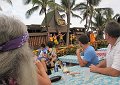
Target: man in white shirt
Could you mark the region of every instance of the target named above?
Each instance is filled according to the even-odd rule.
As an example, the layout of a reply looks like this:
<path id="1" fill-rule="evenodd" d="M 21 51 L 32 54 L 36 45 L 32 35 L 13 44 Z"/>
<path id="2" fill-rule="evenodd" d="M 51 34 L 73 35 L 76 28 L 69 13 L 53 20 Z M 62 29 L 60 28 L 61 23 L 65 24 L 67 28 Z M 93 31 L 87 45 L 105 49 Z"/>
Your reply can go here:
<path id="1" fill-rule="evenodd" d="M 90 67 L 90 71 L 93 72 L 100 73 L 105 75 L 114 76 L 120 76 L 120 26 L 117 22 L 113 21 L 111 21 L 107 23 L 105 29 L 105 38 L 109 44 L 108 47 L 106 57 L 106 59 L 102 61 L 97 65 L 95 66 L 96 65 L 91 65 Z"/>

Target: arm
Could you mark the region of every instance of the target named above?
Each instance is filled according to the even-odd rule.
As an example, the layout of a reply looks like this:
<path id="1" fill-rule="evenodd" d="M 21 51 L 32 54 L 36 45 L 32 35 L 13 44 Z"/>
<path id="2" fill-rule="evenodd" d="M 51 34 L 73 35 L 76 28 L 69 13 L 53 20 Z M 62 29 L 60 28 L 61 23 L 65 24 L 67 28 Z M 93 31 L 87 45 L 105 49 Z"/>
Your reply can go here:
<path id="1" fill-rule="evenodd" d="M 51 57 L 51 61 L 50 61 L 52 68 L 54 66 L 54 62 L 55 62 L 57 58 L 56 49 L 53 48 L 50 56 Z"/>
<path id="2" fill-rule="evenodd" d="M 51 59 L 50 63 L 53 68 L 54 66 L 54 61 L 56 61 L 57 57 L 56 56 L 52 56 Z"/>
<path id="3" fill-rule="evenodd" d="M 114 76 L 112 77 L 120 76 L 120 71 L 117 70 L 113 68 L 109 67 L 104 68 L 100 68 L 94 65 L 91 65 L 90 67 L 90 71 L 93 72 L 100 73 L 105 75 Z"/>
<path id="4" fill-rule="evenodd" d="M 76 52 L 77 57 L 79 64 L 81 67 L 85 66 L 88 62 L 82 59 L 80 53 L 80 49 L 77 49 Z"/>
<path id="5" fill-rule="evenodd" d="M 41 85 L 51 85 L 51 82 L 47 74 L 46 73 L 44 68 L 42 64 L 40 63 L 42 62 L 36 61 L 37 70 L 38 74 L 38 84 Z"/>
<path id="6" fill-rule="evenodd" d="M 65 34 L 62 35 L 65 36 Z"/>
<path id="7" fill-rule="evenodd" d="M 106 67 L 106 60 L 101 61 L 98 65 L 95 66 L 99 67 L 103 67 L 102 68 Z"/>

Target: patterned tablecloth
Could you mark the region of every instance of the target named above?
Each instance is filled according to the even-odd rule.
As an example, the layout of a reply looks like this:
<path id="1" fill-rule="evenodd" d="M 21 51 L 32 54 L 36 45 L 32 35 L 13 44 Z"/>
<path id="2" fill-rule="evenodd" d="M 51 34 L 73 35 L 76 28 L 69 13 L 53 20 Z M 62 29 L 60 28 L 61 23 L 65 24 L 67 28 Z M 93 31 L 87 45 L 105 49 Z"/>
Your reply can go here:
<path id="1" fill-rule="evenodd" d="M 105 58 L 106 54 L 107 48 L 101 48 L 96 51 L 97 56 L 101 58 Z"/>
<path id="2" fill-rule="evenodd" d="M 106 51 L 96 51 L 96 53 L 100 60 L 101 60 L 105 59 L 106 53 Z"/>
<path id="3" fill-rule="evenodd" d="M 73 63 L 78 64 L 77 56 L 75 55 L 65 55 L 57 58 L 59 59 L 59 60 L 63 62 Z"/>
<path id="4" fill-rule="evenodd" d="M 89 72 L 88 73 L 89 68 L 85 67 L 81 67 L 77 65 L 78 66 L 68 67 L 68 68 L 70 72 L 80 72 L 80 74 L 75 74 L 74 76 L 65 74 L 61 71 L 63 70 L 59 70 L 59 72 L 53 72 L 52 75 L 51 75 L 48 77 L 58 76 L 58 75 L 63 77 L 61 78 L 62 79 L 56 82 L 52 83 L 52 85 L 120 85 L 120 77 L 113 77 L 100 74 Z"/>
<path id="5" fill-rule="evenodd" d="M 59 60 L 63 62 L 71 63 L 75 64 L 79 64 L 77 58 L 77 56 L 75 55 L 65 55 L 57 58 L 59 59 Z M 103 60 L 103 58 L 101 57 L 99 57 L 99 61 Z M 83 58 L 85 56 L 80 56 Z"/>

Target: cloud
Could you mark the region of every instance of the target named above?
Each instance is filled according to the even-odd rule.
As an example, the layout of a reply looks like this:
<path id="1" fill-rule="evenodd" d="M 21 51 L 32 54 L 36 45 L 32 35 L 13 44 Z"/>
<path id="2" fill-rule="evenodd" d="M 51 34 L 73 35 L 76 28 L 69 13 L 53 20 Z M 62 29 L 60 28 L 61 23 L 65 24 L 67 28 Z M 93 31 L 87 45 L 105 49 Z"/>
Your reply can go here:
<path id="1" fill-rule="evenodd" d="M 38 11 L 32 14 L 32 16 L 28 19 L 25 18 L 25 15 L 26 11 L 32 7 L 32 5 L 23 5 L 23 4 L 22 0 L 12 0 L 13 4 L 13 6 L 11 6 L 5 2 L 3 2 L 0 0 L 0 5 L 3 9 L 4 11 L 2 12 L 8 15 L 13 15 L 18 17 L 16 18 L 18 18 L 26 24 L 41 24 L 44 18 L 44 15 L 40 15 L 39 17 L 39 12 Z M 108 0 L 110 1 L 106 0 L 102 0 L 102 1 L 99 6 L 100 7 L 109 7 L 113 8 L 115 14 L 116 13 L 120 13 L 120 9 L 119 11 L 120 5 L 119 6 L 120 1 L 118 0 Z M 83 27 L 85 23 L 86 22 L 84 22 L 80 24 L 80 20 L 76 18 L 71 18 L 71 24 L 72 22 L 71 27 Z M 77 4 L 78 3 L 82 1 L 85 1 L 83 0 L 76 0 Z M 56 2 L 60 2 L 57 0 L 56 0 Z"/>

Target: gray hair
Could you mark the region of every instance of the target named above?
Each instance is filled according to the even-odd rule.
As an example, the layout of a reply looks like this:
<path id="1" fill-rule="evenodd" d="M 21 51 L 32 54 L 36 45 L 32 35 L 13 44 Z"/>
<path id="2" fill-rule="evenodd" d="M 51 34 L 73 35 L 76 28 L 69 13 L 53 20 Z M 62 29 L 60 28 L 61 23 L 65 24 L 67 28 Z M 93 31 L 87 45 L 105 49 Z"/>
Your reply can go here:
<path id="1" fill-rule="evenodd" d="M 28 45 L 28 42 L 26 42 L 22 47 L 12 50 L 5 52 L 0 52 L 0 78 L 1 78 L 8 75 L 11 76 L 16 79 L 16 80 L 18 84 L 19 85 L 37 85 L 37 78 L 36 74 L 37 75 L 34 63 L 33 62 L 33 55 Z M 0 44 L 2 44 L 12 39 L 22 35 L 26 32 L 27 32 L 27 27 L 20 21 L 12 17 L 9 17 L 4 15 L 0 15 Z"/>
<path id="2" fill-rule="evenodd" d="M 105 33 L 106 33 L 110 36 L 114 38 L 116 38 L 120 37 L 120 27 L 119 23 L 118 23 L 115 21 L 110 21 L 106 23 L 105 29 Z"/>

